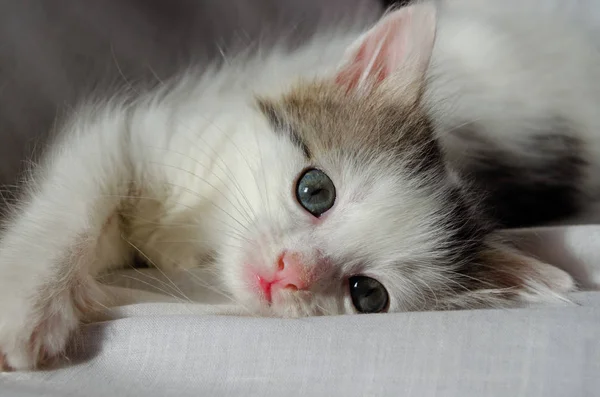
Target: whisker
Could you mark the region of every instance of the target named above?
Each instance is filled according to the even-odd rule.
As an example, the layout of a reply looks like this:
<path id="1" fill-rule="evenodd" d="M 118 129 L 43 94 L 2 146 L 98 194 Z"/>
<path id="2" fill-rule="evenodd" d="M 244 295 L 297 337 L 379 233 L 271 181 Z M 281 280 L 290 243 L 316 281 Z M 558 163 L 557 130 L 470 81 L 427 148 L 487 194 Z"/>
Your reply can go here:
<path id="1" fill-rule="evenodd" d="M 208 154 L 205 150 L 206 148 L 210 149 L 218 161 L 216 164 L 224 173 L 228 170 L 228 177 L 239 192 L 241 197 L 245 200 L 249 210 L 252 211 L 252 207 L 243 191 L 240 187 L 237 179 L 221 156 L 204 138 L 198 131 L 180 123 L 181 126 L 193 134 L 200 142 L 205 143 L 203 147 L 198 144 L 198 142 L 192 140 L 186 137 L 186 138 L 192 145 L 210 158 Z M 216 124 L 205 116 L 200 115 L 201 118 L 211 126 L 217 129 L 232 145 L 236 149 L 240 155 L 240 157 L 245 163 L 249 170 L 252 170 L 245 156 L 230 135 Z M 251 173 L 255 183 L 257 183 L 256 179 L 252 171 Z M 221 167 L 222 164 L 225 168 Z"/>
<path id="2" fill-rule="evenodd" d="M 112 58 L 115 64 L 117 70 L 123 80 L 128 87 L 130 89 L 134 92 L 138 92 L 137 91 L 129 81 L 121 68 L 116 56 L 112 42 L 110 44 L 110 49 Z"/>
<path id="3" fill-rule="evenodd" d="M 227 166 L 224 170 L 219 163 L 215 163 L 221 170 L 229 179 L 241 197 L 242 196 L 245 200 L 247 206 L 251 209 L 249 202 L 239 186 L 235 177 L 231 172 Z M 239 214 L 245 216 L 248 221 L 252 220 L 252 216 L 240 201 L 237 194 L 232 190 L 230 186 L 223 181 L 218 175 L 213 172 L 212 174 L 222 183 L 235 198 L 238 204 L 245 214 Z M 210 172 L 210 168 L 196 159 L 190 156 L 180 152 L 169 149 L 160 148 L 147 145 L 144 145 L 152 149 L 165 151 L 179 155 L 183 157 L 192 161 L 206 170 Z"/>
<path id="4" fill-rule="evenodd" d="M 159 278 L 143 272 L 133 266 L 131 266 L 132 271 L 133 270 L 137 273 L 154 281 L 159 283 L 169 290 L 172 290 L 176 292 L 181 294 L 183 298 L 190 302 L 193 302 L 178 289 L 173 288 L 170 284 L 164 281 L 159 279 Z M 156 266 L 153 267 L 156 268 Z"/>
<path id="5" fill-rule="evenodd" d="M 134 244 L 127 239 L 123 234 L 121 234 L 121 238 L 133 248 L 148 261 L 148 263 L 152 264 L 169 282 L 173 288 L 173 289 L 179 293 L 186 299 L 191 302 L 191 298 L 190 300 L 183 292 L 162 270 L 140 249 Z"/>
<path id="6" fill-rule="evenodd" d="M 222 172 L 226 173 L 236 189 L 245 200 L 247 205 L 250 210 L 252 207 L 246 196 L 241 188 L 237 179 L 235 175 L 230 168 L 223 158 L 203 137 L 196 134 L 197 138 L 205 143 L 205 148 L 209 148 L 214 155 L 215 155 L 215 159 L 218 160 L 216 164 Z M 223 135 L 232 145 L 238 152 L 248 168 L 248 169 L 252 169 L 251 168 L 244 155 L 239 148 L 235 143 L 229 134 L 217 127 L 221 131 Z M 216 127 L 216 125 L 210 121 L 208 122 L 212 124 Z M 196 147 L 201 148 L 195 143 Z M 205 151 L 204 153 L 208 155 Z"/>
<path id="7" fill-rule="evenodd" d="M 249 229 L 244 225 L 236 218 L 214 202 L 210 201 L 211 204 L 216 208 L 226 215 L 244 229 L 244 230 L 249 231 Z M 165 184 L 171 185 L 180 189 L 182 189 L 191 194 L 203 199 L 207 198 L 201 195 L 201 194 L 183 186 L 178 185 L 173 183 L 165 182 Z"/>
<path id="8" fill-rule="evenodd" d="M 232 207 L 238 211 L 239 215 L 248 221 L 244 214 L 238 209 L 238 207 L 233 204 L 227 195 L 225 195 L 222 191 L 212 184 L 207 180 L 192 172 L 183 168 L 167 164 L 155 162 L 149 162 L 159 165 L 176 169 L 186 173 L 201 181 L 206 184 L 212 188 L 222 196 L 226 201 L 230 203 Z M 201 195 L 197 192 L 190 190 L 192 192 L 196 193 L 197 197 L 207 199 L 207 198 Z M 181 186 L 177 186 L 181 188 L 188 189 Z M 171 184 L 168 182 L 163 182 L 166 184 Z M 173 184 L 174 186 L 178 185 Z"/>
<path id="9" fill-rule="evenodd" d="M 159 204 L 159 200 L 154 197 L 141 196 L 125 195 L 105 194 L 100 197 L 108 197 L 138 199 L 155 201 Z M 215 219 L 229 228 L 235 231 L 240 232 L 231 225 L 219 219 Z M 178 201 L 173 202 L 193 211 L 196 210 L 192 207 L 182 203 Z M 120 215 L 131 218 L 135 217 L 134 215 L 122 214 Z M 199 225 L 189 224 L 183 226 L 188 226 L 192 227 L 193 226 L 197 227 Z M 144 218 L 136 215 L 138 218 L 143 220 Z M 153 223 L 160 224 L 158 221 Z M 238 237 L 242 237 L 241 233 Z M 147 222 L 152 222 L 151 220 Z"/>
<path id="10" fill-rule="evenodd" d="M 187 240 L 161 240 L 160 243 L 175 244 L 180 244 L 199 243 L 210 243 L 210 241 L 204 240 L 194 239 L 191 239 Z M 236 245 L 224 243 L 221 243 L 222 246 L 231 248 L 235 249 L 239 249 L 243 247 L 240 245 Z"/>
<path id="11" fill-rule="evenodd" d="M 188 269 L 182 269 L 187 273 L 201 286 L 210 290 L 226 298 L 232 302 L 240 306 L 244 310 L 249 313 L 252 313 L 252 311 L 248 309 L 248 307 L 240 302 L 237 301 L 228 294 L 221 290 L 215 287 L 210 285 L 204 280 L 194 273 Z"/>
<path id="12" fill-rule="evenodd" d="M 198 224 L 176 223 L 165 223 L 153 221 L 147 219 L 143 217 L 138 215 L 128 214 L 122 214 L 122 216 L 131 220 L 139 220 L 147 224 L 151 224 L 157 230 L 161 229 L 176 228 L 180 229 L 189 228 L 198 228 Z M 247 237 L 240 233 L 236 228 L 232 227 L 228 227 L 228 230 L 218 229 L 213 229 L 223 235 L 235 239 L 233 240 L 241 241 L 250 242 Z M 224 224 L 224 222 L 220 222 Z"/>
<path id="13" fill-rule="evenodd" d="M 123 274 L 119 276 L 121 277 L 134 280 L 134 281 L 139 282 L 152 288 L 160 292 L 165 295 L 169 296 L 175 299 L 181 303 L 186 303 L 186 301 L 175 295 L 169 291 L 161 288 L 149 282 L 131 276 L 129 275 Z M 188 301 L 191 302 L 193 301 Z"/>

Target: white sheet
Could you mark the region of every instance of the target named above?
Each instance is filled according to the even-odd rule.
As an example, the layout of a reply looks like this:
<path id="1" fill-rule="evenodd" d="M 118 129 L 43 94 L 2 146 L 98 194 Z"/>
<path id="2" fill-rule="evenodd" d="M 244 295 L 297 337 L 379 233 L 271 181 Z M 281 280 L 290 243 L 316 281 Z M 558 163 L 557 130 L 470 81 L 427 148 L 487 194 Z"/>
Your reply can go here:
<path id="1" fill-rule="evenodd" d="M 598 395 L 600 384 L 600 344 L 597 337 L 600 326 L 600 308 L 588 306 L 566 309 L 544 309 L 520 311 L 483 311 L 444 313 L 424 313 L 287 320 L 223 318 L 182 315 L 140 316 L 87 327 L 84 335 L 83 356 L 88 360 L 63 370 L 44 373 L 5 375 L 2 396 L 83 396 L 90 397 L 121 396 L 382 396 L 492 396 L 557 397 Z"/>

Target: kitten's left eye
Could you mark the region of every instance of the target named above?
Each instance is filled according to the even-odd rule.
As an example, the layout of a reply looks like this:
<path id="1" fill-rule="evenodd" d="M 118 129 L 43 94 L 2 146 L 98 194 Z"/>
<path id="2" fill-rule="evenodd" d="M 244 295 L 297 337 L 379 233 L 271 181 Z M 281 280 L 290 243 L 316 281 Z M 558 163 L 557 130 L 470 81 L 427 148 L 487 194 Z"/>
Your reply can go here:
<path id="1" fill-rule="evenodd" d="M 389 300 L 388 292 L 380 282 L 372 278 L 364 276 L 354 276 L 349 278 L 349 286 L 351 298 L 354 306 L 359 313 L 378 313 L 383 311 L 387 308 Z"/>
<path id="2" fill-rule="evenodd" d="M 314 168 L 306 171 L 299 177 L 296 187 L 296 198 L 300 205 L 317 218 L 330 209 L 334 204 L 336 196 L 335 186 L 331 180 L 323 171 Z"/>

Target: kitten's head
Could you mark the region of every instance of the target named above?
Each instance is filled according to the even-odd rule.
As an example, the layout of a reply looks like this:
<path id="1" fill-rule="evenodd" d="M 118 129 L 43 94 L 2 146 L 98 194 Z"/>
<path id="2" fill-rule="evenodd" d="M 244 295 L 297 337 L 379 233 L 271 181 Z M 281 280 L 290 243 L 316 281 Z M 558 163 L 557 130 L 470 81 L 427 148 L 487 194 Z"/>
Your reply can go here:
<path id="1" fill-rule="evenodd" d="M 491 225 L 479 216 L 476 204 L 466 188 L 449 176 L 427 116 L 419 104 L 435 34 L 435 8 L 422 4 L 401 9 L 389 14 L 350 49 L 350 57 L 332 81 L 303 82 L 280 98 L 258 100 L 261 115 L 269 129 L 260 161 L 261 174 L 253 173 L 251 184 L 257 188 L 246 203 L 248 207 L 224 255 L 225 281 L 238 300 L 247 306 L 269 309 L 274 314 L 287 316 L 439 309 L 495 305 L 544 290 L 559 289 L 570 286 L 570 278 L 561 271 L 525 256 L 489 235 Z"/>

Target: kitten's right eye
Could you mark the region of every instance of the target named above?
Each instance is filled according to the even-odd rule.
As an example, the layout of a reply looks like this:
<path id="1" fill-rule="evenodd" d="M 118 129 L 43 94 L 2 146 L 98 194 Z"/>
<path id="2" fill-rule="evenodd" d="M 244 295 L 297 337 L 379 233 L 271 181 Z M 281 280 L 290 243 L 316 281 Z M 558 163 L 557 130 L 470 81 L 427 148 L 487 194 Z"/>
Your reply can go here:
<path id="1" fill-rule="evenodd" d="M 361 313 L 378 313 L 383 311 L 388 308 L 389 297 L 388 293 L 384 286 L 378 281 L 372 278 L 364 276 L 354 276 L 349 278 L 349 286 L 352 302 L 357 311 Z"/>
<path id="2" fill-rule="evenodd" d="M 319 217 L 333 206 L 336 196 L 335 186 L 331 180 L 323 171 L 313 168 L 306 171 L 299 177 L 296 187 L 296 198 L 300 205 L 315 217 Z"/>

